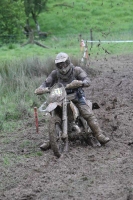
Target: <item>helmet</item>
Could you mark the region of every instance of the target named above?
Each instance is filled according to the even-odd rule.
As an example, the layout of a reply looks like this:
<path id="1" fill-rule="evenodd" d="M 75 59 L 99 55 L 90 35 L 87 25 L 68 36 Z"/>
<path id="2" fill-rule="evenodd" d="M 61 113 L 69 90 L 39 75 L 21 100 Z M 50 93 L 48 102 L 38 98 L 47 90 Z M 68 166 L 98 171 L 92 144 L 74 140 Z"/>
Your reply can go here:
<path id="1" fill-rule="evenodd" d="M 64 62 L 68 60 L 70 60 L 68 55 L 66 53 L 60 52 L 61 53 L 57 54 L 55 61 L 55 64 L 62 62 Z"/>
<path id="2" fill-rule="evenodd" d="M 61 53 L 57 54 L 55 61 L 55 64 L 59 72 L 59 73 L 63 74 L 67 74 L 71 67 L 70 64 L 70 59 L 68 55 L 66 53 L 60 52 Z"/>

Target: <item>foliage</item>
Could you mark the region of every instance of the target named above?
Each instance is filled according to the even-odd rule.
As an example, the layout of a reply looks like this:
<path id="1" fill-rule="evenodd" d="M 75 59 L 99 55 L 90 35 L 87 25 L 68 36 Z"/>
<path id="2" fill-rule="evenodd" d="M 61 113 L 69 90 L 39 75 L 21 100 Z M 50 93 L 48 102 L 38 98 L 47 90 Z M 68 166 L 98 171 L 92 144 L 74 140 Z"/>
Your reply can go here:
<path id="1" fill-rule="evenodd" d="M 24 25 L 25 19 L 25 15 L 23 1 L 19 0 L 15 1 L 11 0 L 1 0 L 0 3 L 0 24 L 1 30 L 0 35 L 3 36 L 9 35 L 9 37 L 14 37 L 17 33 L 17 35 L 21 34 L 22 30 L 22 26 Z"/>
<path id="2" fill-rule="evenodd" d="M 27 23 L 29 27 L 30 25 L 30 20 L 31 16 L 34 21 L 36 25 L 37 23 L 38 25 L 37 19 L 40 13 L 46 9 L 46 4 L 48 0 L 37 0 L 39 1 L 33 0 L 28 1 L 30 0 L 24 0 L 25 11 L 27 19 Z"/>

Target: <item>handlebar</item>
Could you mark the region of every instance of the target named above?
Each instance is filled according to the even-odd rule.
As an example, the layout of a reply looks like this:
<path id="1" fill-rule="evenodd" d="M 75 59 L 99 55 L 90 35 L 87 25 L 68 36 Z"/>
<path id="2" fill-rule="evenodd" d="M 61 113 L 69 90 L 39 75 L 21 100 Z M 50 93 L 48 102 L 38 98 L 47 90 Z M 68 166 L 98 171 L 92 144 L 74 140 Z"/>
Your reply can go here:
<path id="1" fill-rule="evenodd" d="M 66 85 L 66 87 L 63 86 L 63 84 L 59 83 L 60 86 L 62 87 L 62 86 L 66 89 L 73 89 L 81 87 L 83 87 L 83 82 L 78 80 L 73 80 L 72 82 Z M 36 89 L 34 93 L 38 95 L 44 94 L 45 93 L 49 93 L 51 88 L 47 87 L 43 88 L 44 87 L 40 87 Z"/>

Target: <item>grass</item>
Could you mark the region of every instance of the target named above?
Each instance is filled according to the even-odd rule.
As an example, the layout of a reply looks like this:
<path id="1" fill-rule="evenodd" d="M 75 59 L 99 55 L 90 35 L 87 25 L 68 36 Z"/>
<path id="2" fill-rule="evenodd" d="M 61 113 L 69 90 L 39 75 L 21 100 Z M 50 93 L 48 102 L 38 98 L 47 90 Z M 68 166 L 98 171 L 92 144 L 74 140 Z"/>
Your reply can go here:
<path id="1" fill-rule="evenodd" d="M 44 58 L 51 57 L 55 58 L 56 54 L 60 52 L 65 52 L 72 56 L 82 57 L 82 55 L 80 51 L 80 47 L 79 36 L 78 34 L 74 37 L 58 38 L 54 41 L 53 37 L 49 37 L 46 41 L 48 47 L 49 45 L 49 49 L 42 48 L 34 44 L 35 45 L 30 44 L 21 48 L 19 44 L 14 44 L 14 45 L 13 49 L 9 49 L 9 45 L 4 45 L 0 50 L 0 58 L 1 64 L 0 66 L 7 61 L 12 60 L 24 58 L 37 57 Z M 91 57 L 95 57 L 98 54 L 102 56 L 106 55 L 105 51 L 102 49 L 107 49 L 110 53 L 111 54 L 115 54 L 132 53 L 133 51 L 133 43 L 100 43 L 100 47 L 99 48 L 98 43 L 94 43 L 92 48 L 91 49 L 91 45 L 88 41 L 88 48 L 89 52 L 91 55 Z M 127 37 L 126 33 L 123 33 L 117 37 L 115 35 L 111 35 L 109 39 L 109 41 L 116 40 L 114 41 L 121 40 L 132 40 L 132 36 L 131 34 Z M 99 41 L 105 40 L 100 37 L 96 40 L 101 40 Z M 40 41 L 43 43 L 44 45 L 44 41 Z M 87 37 L 85 37 L 86 41 Z"/>
<path id="2" fill-rule="evenodd" d="M 112 32 L 121 32 L 121 30 L 126 31 L 129 24 L 132 24 L 132 18 L 133 4 L 132 0 L 125 1 L 123 0 L 112 1 L 108 0 L 104 1 L 102 0 L 96 1 L 98 0 L 88 0 L 90 1 L 83 0 L 82 2 L 79 0 L 72 0 L 74 1 L 69 0 L 61 2 L 60 0 L 56 0 L 56 1 L 51 0 L 48 4 L 48 11 L 41 14 L 39 18 L 39 22 L 41 26 L 43 31 L 46 31 L 51 33 L 55 35 L 64 36 L 66 36 L 66 34 L 70 35 L 79 33 L 84 34 L 89 33 L 90 29 L 92 29 L 97 32 L 105 31 L 105 32 L 110 30 Z M 121 23 L 122 21 L 122 27 L 121 25 L 120 21 Z M 133 25 L 131 25 L 132 27 L 133 29 Z"/>
<path id="3" fill-rule="evenodd" d="M 39 57 L 32 57 L 26 58 L 28 57 L 25 58 L 17 59 L 6 61 L 2 61 L 1 65 L 0 66 L 1 77 L 0 100 L 0 132 L 11 132 L 15 129 L 20 127 L 22 124 L 21 125 L 21 121 L 25 120 L 33 116 L 33 109 L 35 106 L 39 107 L 44 100 L 45 102 L 45 95 L 38 97 L 34 94 L 34 90 L 43 82 L 47 74 L 51 71 L 51 67 L 53 67 L 53 60 L 49 58 L 45 59 L 44 58 L 40 59 Z M 49 68 L 46 67 L 49 66 Z"/>

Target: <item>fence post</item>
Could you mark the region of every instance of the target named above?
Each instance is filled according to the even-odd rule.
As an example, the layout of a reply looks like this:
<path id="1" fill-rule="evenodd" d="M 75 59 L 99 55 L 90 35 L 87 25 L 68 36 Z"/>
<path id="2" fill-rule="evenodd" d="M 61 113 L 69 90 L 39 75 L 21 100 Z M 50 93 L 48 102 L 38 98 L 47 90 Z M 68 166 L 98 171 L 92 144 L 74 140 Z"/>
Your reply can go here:
<path id="1" fill-rule="evenodd" d="M 93 41 L 92 43 L 93 40 L 92 29 L 90 29 L 90 35 L 91 45 L 91 49 L 93 46 Z"/>

